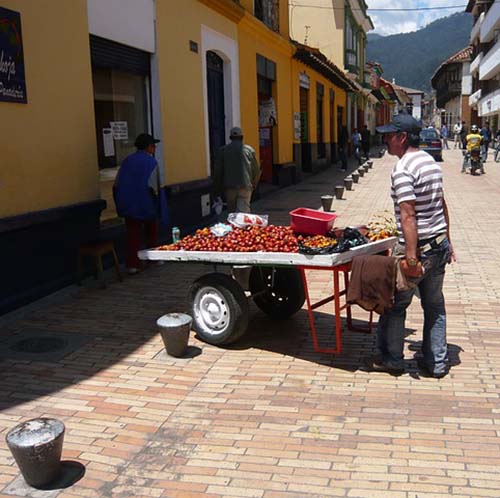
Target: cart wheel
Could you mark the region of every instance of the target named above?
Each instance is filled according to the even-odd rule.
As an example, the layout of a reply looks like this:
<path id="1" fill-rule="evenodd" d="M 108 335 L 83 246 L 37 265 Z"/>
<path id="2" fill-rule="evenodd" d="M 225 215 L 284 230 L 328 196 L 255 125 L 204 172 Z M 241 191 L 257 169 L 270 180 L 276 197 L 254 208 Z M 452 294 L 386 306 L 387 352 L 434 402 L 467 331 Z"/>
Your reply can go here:
<path id="1" fill-rule="evenodd" d="M 285 319 L 291 316 L 300 310 L 305 300 L 305 294 L 301 275 L 299 270 L 292 268 L 279 268 L 253 267 L 250 277 L 250 290 L 253 294 L 257 294 L 253 298 L 256 305 L 269 316 L 276 319 Z M 273 271 L 275 272 L 273 282 Z"/>
<path id="2" fill-rule="evenodd" d="M 237 340 L 246 332 L 248 323 L 248 302 L 244 292 L 240 285 L 227 275 L 219 273 L 211 273 L 198 278 L 192 285 L 189 292 L 190 305 L 194 323 L 194 328 L 202 340 L 210 344 L 217 345 L 228 344 Z"/>

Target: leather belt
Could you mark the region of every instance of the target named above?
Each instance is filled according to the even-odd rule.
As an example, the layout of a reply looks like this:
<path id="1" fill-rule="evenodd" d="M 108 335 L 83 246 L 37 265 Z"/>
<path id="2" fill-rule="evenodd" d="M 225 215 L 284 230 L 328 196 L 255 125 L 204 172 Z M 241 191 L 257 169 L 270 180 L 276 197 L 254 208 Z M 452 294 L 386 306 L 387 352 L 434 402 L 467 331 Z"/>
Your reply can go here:
<path id="1" fill-rule="evenodd" d="M 419 247 L 420 252 L 423 253 L 427 252 L 432 249 L 437 247 L 438 246 L 447 238 L 447 234 L 445 233 L 441 233 L 443 234 L 437 236 L 433 239 L 423 245 Z"/>

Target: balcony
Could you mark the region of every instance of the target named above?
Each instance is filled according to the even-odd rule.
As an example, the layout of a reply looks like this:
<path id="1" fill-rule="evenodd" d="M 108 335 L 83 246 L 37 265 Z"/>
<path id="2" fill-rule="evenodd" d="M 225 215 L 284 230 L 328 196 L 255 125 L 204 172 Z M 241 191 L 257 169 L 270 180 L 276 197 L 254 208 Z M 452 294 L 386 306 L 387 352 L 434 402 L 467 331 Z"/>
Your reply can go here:
<path id="1" fill-rule="evenodd" d="M 487 43 L 492 41 L 495 37 L 495 30 L 500 29 L 500 2 L 495 1 L 491 6 L 487 12 L 481 25 L 480 32 L 480 39 L 481 43 Z"/>
<path id="2" fill-rule="evenodd" d="M 471 32 L 470 39 L 470 43 L 473 44 L 476 39 L 480 34 L 481 26 L 484 20 L 485 15 L 484 11 L 483 13 L 481 13 L 473 27 Z"/>
<path id="3" fill-rule="evenodd" d="M 445 107 L 446 103 L 457 97 L 461 96 L 462 86 L 462 81 L 453 81 L 447 83 L 444 85 L 437 88 L 436 93 L 436 99 L 438 107 L 443 108 Z"/>
<path id="4" fill-rule="evenodd" d="M 479 80 L 488 80 L 492 78 L 500 72 L 500 39 L 485 55 L 482 60 L 479 67 Z"/>
<path id="5" fill-rule="evenodd" d="M 473 74 L 474 74 L 479 71 L 479 67 L 482 59 L 484 55 L 483 52 L 480 52 L 474 59 L 471 64 L 470 67 L 470 73 Z"/>
<path id="6" fill-rule="evenodd" d="M 469 106 L 471 107 L 475 107 L 478 103 L 481 97 L 482 91 L 483 90 L 479 89 L 469 97 Z"/>

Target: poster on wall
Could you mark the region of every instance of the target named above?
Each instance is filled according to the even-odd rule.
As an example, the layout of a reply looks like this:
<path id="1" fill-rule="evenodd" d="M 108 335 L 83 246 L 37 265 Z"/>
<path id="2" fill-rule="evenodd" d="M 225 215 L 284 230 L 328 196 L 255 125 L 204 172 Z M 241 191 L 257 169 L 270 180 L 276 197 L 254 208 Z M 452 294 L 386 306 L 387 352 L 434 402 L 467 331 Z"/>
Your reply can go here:
<path id="1" fill-rule="evenodd" d="M 0 102 L 27 103 L 27 98 L 25 78 L 24 58 L 21 27 L 21 18 L 20 13 L 1 7 L 0 8 Z"/>
<path id="2" fill-rule="evenodd" d="M 294 112 L 294 139 L 298 141 L 301 137 L 301 113 L 299 112 Z"/>
<path id="3" fill-rule="evenodd" d="M 259 127 L 269 126 L 273 126 L 277 124 L 277 115 L 275 102 L 273 98 L 270 98 L 269 100 L 261 102 L 259 105 Z"/>
<path id="4" fill-rule="evenodd" d="M 116 140 L 128 140 L 128 125 L 127 121 L 113 121 L 115 122 L 110 122 L 110 128 L 112 129 L 113 137 Z"/>
<path id="5" fill-rule="evenodd" d="M 113 133 L 111 128 L 102 128 L 104 156 L 106 157 L 110 157 L 115 156 L 115 149 L 114 144 Z"/>

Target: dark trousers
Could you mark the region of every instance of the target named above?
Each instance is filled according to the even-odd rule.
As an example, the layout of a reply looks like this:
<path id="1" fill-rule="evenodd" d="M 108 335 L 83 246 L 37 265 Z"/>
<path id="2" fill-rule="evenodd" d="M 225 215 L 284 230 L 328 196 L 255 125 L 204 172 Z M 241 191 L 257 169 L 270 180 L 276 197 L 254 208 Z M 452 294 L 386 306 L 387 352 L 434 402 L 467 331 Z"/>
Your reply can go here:
<path id="1" fill-rule="evenodd" d="M 126 264 L 127 268 L 134 268 L 141 269 L 143 265 L 137 254 L 141 247 L 143 231 L 145 230 L 146 234 L 147 248 L 156 247 L 158 244 L 158 224 L 157 220 L 140 220 L 132 218 L 125 218 L 127 237 L 127 247 Z"/>

